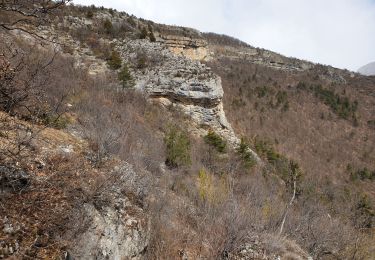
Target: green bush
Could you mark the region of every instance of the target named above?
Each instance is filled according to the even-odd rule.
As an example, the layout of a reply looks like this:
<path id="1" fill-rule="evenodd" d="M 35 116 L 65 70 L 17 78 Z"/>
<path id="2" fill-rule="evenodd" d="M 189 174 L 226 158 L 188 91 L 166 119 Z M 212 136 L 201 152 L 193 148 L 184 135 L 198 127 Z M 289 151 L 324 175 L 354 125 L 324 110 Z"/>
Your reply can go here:
<path id="1" fill-rule="evenodd" d="M 270 93 L 270 89 L 266 86 L 262 86 L 264 87 L 256 87 L 255 89 L 256 95 L 257 93 L 258 98 L 262 98 L 266 96 Z"/>
<path id="2" fill-rule="evenodd" d="M 118 74 L 118 78 L 121 83 L 124 89 L 125 88 L 130 88 L 134 87 L 135 83 L 133 78 L 126 63 L 124 63 L 122 67 L 122 68 Z"/>
<path id="3" fill-rule="evenodd" d="M 356 116 L 356 112 L 358 108 L 358 101 L 352 101 L 346 96 L 340 95 L 329 89 L 325 88 L 320 85 L 309 85 L 303 82 L 299 82 L 296 88 L 299 90 L 308 90 L 313 92 L 315 96 L 319 99 L 325 104 L 331 108 L 331 110 L 341 118 L 349 120 L 352 119 L 354 124 L 358 126 L 358 119 Z"/>
<path id="4" fill-rule="evenodd" d="M 103 26 L 105 31 L 107 34 L 111 34 L 113 31 L 113 27 L 112 22 L 108 19 L 107 18 L 104 22 Z"/>
<path id="5" fill-rule="evenodd" d="M 264 157 L 271 163 L 277 160 L 282 156 L 276 152 L 273 148 L 271 144 L 267 141 L 259 139 L 260 138 L 255 138 L 254 142 L 254 146 L 255 150 L 259 156 Z"/>
<path id="6" fill-rule="evenodd" d="M 121 68 L 122 64 L 122 60 L 118 52 L 116 51 L 112 51 L 108 61 L 107 62 L 111 69 L 116 70 L 120 68 Z"/>
<path id="7" fill-rule="evenodd" d="M 375 170 L 373 171 L 370 170 L 366 168 L 354 170 L 352 166 L 349 164 L 347 167 L 347 172 L 349 172 L 351 180 L 356 181 L 354 180 L 359 180 L 363 181 L 368 180 L 372 181 L 375 180 Z"/>
<path id="8" fill-rule="evenodd" d="M 43 124 L 49 127 L 55 128 L 58 129 L 65 129 L 70 122 L 68 118 L 69 117 L 63 116 L 65 115 L 51 114 L 46 114 L 48 115 L 44 115 L 42 119 Z"/>
<path id="9" fill-rule="evenodd" d="M 132 17 L 129 17 L 127 20 L 127 21 L 132 27 L 136 27 L 137 25 L 135 21 Z"/>
<path id="10" fill-rule="evenodd" d="M 355 210 L 356 219 L 355 220 L 358 227 L 363 228 L 370 228 L 374 227 L 375 215 L 375 211 L 370 200 L 370 199 L 367 194 L 362 194 L 357 204 Z"/>
<path id="11" fill-rule="evenodd" d="M 156 38 L 152 30 L 149 35 L 150 41 L 152 42 L 156 42 Z"/>
<path id="12" fill-rule="evenodd" d="M 86 12 L 86 17 L 90 19 L 92 19 L 94 15 L 93 11 L 92 10 L 88 10 L 87 14 Z"/>
<path id="13" fill-rule="evenodd" d="M 348 119 L 350 117 L 354 118 L 358 107 L 358 103 L 356 101 L 352 102 L 351 102 L 347 96 L 342 97 L 337 94 L 333 91 L 328 89 L 323 88 L 321 85 L 316 85 L 314 88 L 314 92 L 316 96 L 332 109 L 338 116 L 344 119 Z"/>
<path id="14" fill-rule="evenodd" d="M 278 91 L 276 95 L 276 103 L 275 107 L 277 108 L 282 105 L 282 111 L 287 111 L 289 107 L 288 96 L 286 91 Z"/>
<path id="15" fill-rule="evenodd" d="M 146 39 L 148 35 L 148 32 L 146 27 L 143 27 L 141 30 L 139 37 L 141 39 Z"/>
<path id="16" fill-rule="evenodd" d="M 218 152 L 223 153 L 226 151 L 227 143 L 226 141 L 213 131 L 210 130 L 206 136 L 204 138 L 205 142 L 211 146 L 213 146 Z"/>
<path id="17" fill-rule="evenodd" d="M 168 127 L 167 132 L 165 136 L 164 141 L 166 145 L 166 165 L 173 168 L 183 166 L 187 166 L 191 164 L 190 152 L 191 148 L 190 140 L 187 132 L 180 129 L 176 126 L 172 126 Z"/>
<path id="18" fill-rule="evenodd" d="M 243 164 L 245 168 L 249 168 L 253 167 L 256 163 L 256 161 L 251 151 L 250 146 L 243 137 L 242 139 L 241 137 L 241 141 L 239 146 L 236 150 L 237 152 L 240 156 L 243 162 Z"/>
<path id="19" fill-rule="evenodd" d="M 137 54 L 137 68 L 139 69 L 143 69 L 147 67 L 148 63 L 148 58 L 144 52 L 141 52 Z"/>
<path id="20" fill-rule="evenodd" d="M 368 126 L 372 128 L 375 128 L 375 120 L 371 120 L 367 121 Z"/>

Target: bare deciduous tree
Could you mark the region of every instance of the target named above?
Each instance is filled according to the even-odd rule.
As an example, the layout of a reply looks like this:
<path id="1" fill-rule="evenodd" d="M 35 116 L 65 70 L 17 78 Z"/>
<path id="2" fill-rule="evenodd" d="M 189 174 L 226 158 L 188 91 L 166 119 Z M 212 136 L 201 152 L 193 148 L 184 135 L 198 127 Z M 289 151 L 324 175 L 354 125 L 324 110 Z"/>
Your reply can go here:
<path id="1" fill-rule="evenodd" d="M 48 14 L 52 12 L 62 6 L 72 1 L 70 0 L 59 0 L 55 1 L 51 0 L 16 0 L 12 1 L 0 1 L 0 15 L 2 18 L 0 22 L 0 28 L 7 30 L 7 31 L 18 30 L 25 32 L 39 38 L 43 38 L 32 30 L 30 30 L 30 25 L 39 25 L 47 21 Z"/>

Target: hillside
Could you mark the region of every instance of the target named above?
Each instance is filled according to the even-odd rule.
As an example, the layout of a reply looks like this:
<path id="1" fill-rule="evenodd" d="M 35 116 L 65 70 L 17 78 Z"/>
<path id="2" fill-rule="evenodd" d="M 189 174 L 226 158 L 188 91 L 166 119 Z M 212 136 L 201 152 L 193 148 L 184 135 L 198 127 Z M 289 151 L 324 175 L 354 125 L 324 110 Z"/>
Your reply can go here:
<path id="1" fill-rule="evenodd" d="M 32 5 L 26 0 L 16 5 L 6 2 L 0 8 L 0 258 L 27 259 L 371 259 L 375 257 L 375 183 L 375 78 L 348 71 L 283 56 L 274 52 L 257 48 L 227 36 L 200 32 L 194 29 L 160 24 L 110 9 L 69 5 L 59 2 L 48 1 Z"/>

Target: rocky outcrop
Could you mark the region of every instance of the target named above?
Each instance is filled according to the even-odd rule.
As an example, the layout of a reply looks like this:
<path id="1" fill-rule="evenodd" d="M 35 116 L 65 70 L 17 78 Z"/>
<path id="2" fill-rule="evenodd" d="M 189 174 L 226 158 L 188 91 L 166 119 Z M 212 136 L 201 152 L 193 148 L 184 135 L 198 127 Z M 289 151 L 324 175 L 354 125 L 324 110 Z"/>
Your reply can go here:
<path id="1" fill-rule="evenodd" d="M 161 43 L 166 45 L 174 54 L 181 55 L 193 60 L 203 60 L 207 59 L 209 54 L 207 41 L 203 39 L 197 38 L 188 37 L 173 35 L 156 34 L 157 38 L 157 41 Z"/>
<path id="2" fill-rule="evenodd" d="M 123 165 L 115 169 L 110 175 L 116 177 L 117 181 L 109 186 L 103 185 L 100 195 L 94 203 L 87 203 L 82 206 L 83 216 L 85 216 L 83 220 L 85 229 L 75 240 L 76 242 L 75 246 L 71 249 L 70 254 L 76 259 L 112 259 L 116 260 L 127 259 L 143 259 L 148 245 L 149 237 L 149 222 L 146 214 L 141 206 L 124 194 L 130 190 L 129 181 L 134 179 L 137 175 L 129 164 L 123 162 Z"/>
<path id="3" fill-rule="evenodd" d="M 150 99 L 166 106 L 175 106 L 192 118 L 192 131 L 199 135 L 205 135 L 210 128 L 228 141 L 231 147 L 237 147 L 240 142 L 226 118 L 222 101 L 224 94 L 220 77 L 211 71 L 209 67 L 199 61 L 207 58 L 208 48 L 206 40 L 199 37 L 199 31 L 190 37 L 173 34 L 163 34 L 155 32 L 157 42 L 151 42 L 147 39 L 141 40 L 127 39 L 114 39 L 106 43 L 115 48 L 126 62 L 134 67 L 139 67 L 139 62 L 142 56 L 144 65 L 132 71 L 136 83 L 135 88 L 146 93 Z M 89 74 L 96 75 L 108 71 L 106 64 L 103 60 L 96 58 L 88 47 L 82 47 L 75 43 L 69 35 L 59 35 L 50 30 L 49 37 L 59 38 L 60 46 L 67 45 L 74 47 L 73 55 L 75 58 L 77 67 L 87 67 Z M 87 26 L 82 20 L 82 26 Z M 255 152 L 253 157 L 258 158 Z M 81 21 L 76 19 L 76 24 Z"/>
<path id="4" fill-rule="evenodd" d="M 298 245 L 294 242 L 284 238 L 273 236 L 267 235 L 263 237 L 254 237 L 244 244 L 240 246 L 233 252 L 229 253 L 229 259 L 238 260 L 263 259 L 261 260 L 279 260 L 283 259 L 300 260 L 312 260 L 312 257 L 306 252 Z"/>
<path id="5" fill-rule="evenodd" d="M 277 53 L 263 49 L 251 47 L 252 46 L 237 46 L 235 47 L 223 44 L 219 45 L 209 42 L 208 48 L 210 53 L 214 53 L 214 55 L 210 55 L 211 59 L 222 59 L 220 58 L 244 61 L 277 70 L 299 73 L 297 72 L 314 71 L 318 72 L 320 79 L 333 83 L 342 84 L 347 84 L 345 77 L 353 77 L 352 73 L 334 68 L 330 66 L 325 66 L 307 61 L 294 58 L 286 57 Z"/>
<path id="6" fill-rule="evenodd" d="M 213 55 L 216 59 L 224 57 L 227 58 L 241 60 L 245 60 L 251 63 L 256 64 L 275 69 L 279 70 L 288 71 L 294 71 L 299 72 L 308 70 L 314 67 L 313 63 L 305 61 L 286 57 L 271 51 L 256 48 L 252 47 L 237 47 L 217 45 L 211 44 L 209 47 L 209 52 L 216 53 Z"/>
<path id="7" fill-rule="evenodd" d="M 73 250 L 71 255 L 78 259 L 137 259 L 141 259 L 147 247 L 148 241 L 147 219 L 141 208 L 133 206 L 127 197 L 119 199 L 114 200 L 114 205 L 106 206 L 100 210 L 96 209 L 94 205 L 90 204 L 83 205 L 86 215 L 91 221 L 86 231 L 79 237 L 77 246 Z M 138 214 L 138 216 L 131 215 Z"/>
<path id="8" fill-rule="evenodd" d="M 150 66 L 140 71 L 134 71 L 136 79 L 136 88 L 146 93 L 152 99 L 166 106 L 173 106 L 177 107 L 184 113 L 192 118 L 193 131 L 200 135 L 206 134 L 208 129 L 211 129 L 227 140 L 232 147 L 236 147 L 240 142 L 226 118 L 222 101 L 224 93 L 221 83 L 221 79 L 218 75 L 214 74 L 208 66 L 197 61 L 192 60 L 180 55 L 176 55 L 168 49 L 170 48 L 162 43 L 152 43 L 146 40 L 140 40 L 118 41 L 116 40 L 111 43 L 117 46 L 117 50 L 121 53 L 122 57 L 130 63 L 137 59 L 137 53 L 141 53 L 149 59 Z M 259 156 L 253 153 L 256 158 Z"/>

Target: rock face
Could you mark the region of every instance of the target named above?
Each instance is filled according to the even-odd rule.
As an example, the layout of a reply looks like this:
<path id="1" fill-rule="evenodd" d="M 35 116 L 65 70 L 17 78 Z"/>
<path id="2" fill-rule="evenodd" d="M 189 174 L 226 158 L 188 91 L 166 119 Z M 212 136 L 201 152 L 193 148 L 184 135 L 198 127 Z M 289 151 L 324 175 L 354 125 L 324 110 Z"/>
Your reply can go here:
<path id="1" fill-rule="evenodd" d="M 117 169 L 115 173 L 118 180 L 117 185 L 109 187 L 105 187 L 97 201 L 93 203 L 87 203 L 83 205 L 85 229 L 76 240 L 78 242 L 72 250 L 70 254 L 76 259 L 112 259 L 116 260 L 127 259 L 143 259 L 149 240 L 149 223 L 146 214 L 142 208 L 128 198 L 128 196 L 124 196 L 124 191 L 130 188 L 123 188 L 129 180 L 134 178 L 137 174 L 133 171 L 131 166 L 125 163 L 124 165 Z"/>
<path id="2" fill-rule="evenodd" d="M 203 135 L 207 133 L 207 129 L 211 129 L 227 140 L 232 147 L 236 147 L 240 141 L 235 134 L 231 126 L 227 121 L 223 107 L 222 99 L 224 94 L 220 77 L 212 72 L 206 65 L 180 55 L 176 55 L 169 50 L 169 46 L 167 46 L 162 43 L 152 43 L 146 40 L 131 40 L 122 42 L 116 41 L 112 42 L 124 59 L 128 60 L 129 63 L 137 59 L 137 52 L 149 58 L 149 62 L 153 64 L 141 71 L 134 72 L 136 79 L 136 88 L 145 92 L 152 99 L 157 101 L 166 106 L 175 106 L 181 109 L 181 111 L 192 118 L 192 124 L 198 134 Z"/>
<path id="3" fill-rule="evenodd" d="M 375 75 L 375 62 L 371 62 L 373 63 L 370 63 L 362 67 L 358 70 L 358 72 L 364 75 L 369 76 Z"/>
<path id="4" fill-rule="evenodd" d="M 207 46 L 207 41 L 203 39 L 186 37 L 182 36 L 157 34 L 157 41 L 166 45 L 174 54 L 181 55 L 193 60 L 203 60 L 207 59 L 209 54 Z"/>
<path id="5" fill-rule="evenodd" d="M 299 260 L 312 260 L 312 257 L 306 252 L 302 249 L 294 242 L 289 240 L 272 237 L 264 237 L 260 239 L 260 237 L 255 237 L 251 238 L 249 242 L 240 246 L 229 255 L 229 259 L 238 260 L 246 260 L 254 259 L 273 260 L 288 259 Z"/>
<path id="6" fill-rule="evenodd" d="M 210 68 L 199 61 L 208 58 L 208 43 L 204 38 L 200 37 L 200 33 L 194 31 L 195 35 L 190 37 L 154 32 L 158 42 L 151 42 L 147 39 L 137 40 L 126 38 L 121 40 L 115 39 L 107 43 L 119 52 L 123 60 L 137 68 L 132 71 L 135 78 L 136 88 L 146 93 L 151 100 L 159 102 L 164 105 L 177 107 L 184 113 L 192 118 L 192 130 L 199 135 L 205 135 L 210 128 L 227 140 L 230 146 L 237 147 L 240 141 L 227 121 L 223 107 L 222 99 L 224 94 L 220 77 L 212 72 Z M 74 43 L 69 35 L 58 36 L 62 44 L 74 46 L 74 55 L 76 62 L 76 66 L 87 67 L 90 74 L 95 75 L 108 71 L 104 61 L 94 57 L 88 47 L 82 48 Z M 75 21 L 77 27 L 80 22 L 82 27 L 87 26 L 85 22 L 80 20 Z M 139 65 L 142 58 L 144 64 Z M 258 159 L 257 154 L 252 154 Z M 52 36 L 56 39 L 56 33 Z"/>
<path id="7" fill-rule="evenodd" d="M 308 70 L 315 66 L 310 62 L 295 59 L 291 58 L 287 58 L 281 55 L 271 51 L 255 48 L 250 46 L 244 47 L 239 47 L 225 46 L 225 48 L 222 46 L 218 46 L 214 44 L 209 44 L 209 52 L 214 52 L 216 58 L 222 58 L 222 57 L 241 60 L 245 59 L 247 61 L 252 63 L 279 70 L 290 71 L 296 71 L 298 72 Z"/>
<path id="8" fill-rule="evenodd" d="M 77 259 L 114 259 L 118 260 L 125 259 L 141 259 L 148 243 L 147 232 L 147 223 L 145 217 L 132 216 L 127 212 L 130 208 L 142 215 L 142 210 L 132 205 L 128 199 L 124 198 L 116 201 L 115 207 L 105 207 L 99 211 L 91 204 L 87 204 L 83 206 L 87 216 L 91 218 L 91 223 L 86 232 L 81 235 L 79 241 L 82 241 L 74 250 L 73 256 Z"/>
<path id="9" fill-rule="evenodd" d="M 345 77 L 350 77 L 350 73 L 328 66 L 324 66 L 310 62 L 293 58 L 286 57 L 277 53 L 270 51 L 249 46 L 239 46 L 235 47 L 228 45 L 217 45 L 209 41 L 208 50 L 209 53 L 214 53 L 214 55 L 210 55 L 210 60 L 217 60 L 222 58 L 227 59 L 243 61 L 267 67 L 272 69 L 296 73 L 312 70 L 318 70 L 320 79 L 334 83 L 343 84 L 347 83 Z"/>

